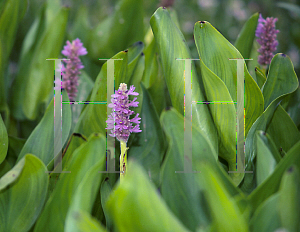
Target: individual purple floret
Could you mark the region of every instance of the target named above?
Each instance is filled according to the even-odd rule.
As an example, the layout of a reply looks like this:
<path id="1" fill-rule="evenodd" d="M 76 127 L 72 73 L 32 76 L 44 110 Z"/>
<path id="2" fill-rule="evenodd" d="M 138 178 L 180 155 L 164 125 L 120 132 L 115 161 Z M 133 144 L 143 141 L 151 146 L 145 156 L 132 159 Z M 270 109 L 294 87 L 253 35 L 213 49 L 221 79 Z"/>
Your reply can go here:
<path id="1" fill-rule="evenodd" d="M 111 100 L 112 103 L 109 104 L 108 107 L 113 108 L 112 114 L 108 116 L 108 120 L 106 121 L 108 126 L 106 129 L 112 129 L 110 136 L 115 137 L 120 141 L 128 142 L 129 134 L 133 132 L 137 133 L 142 131 L 139 129 L 140 120 L 138 112 L 135 117 L 131 119 L 128 117 L 134 113 L 134 111 L 129 110 L 129 107 L 138 107 L 139 102 L 136 101 L 136 97 L 131 101 L 129 100 L 128 96 L 133 95 L 137 96 L 140 93 L 134 92 L 135 88 L 133 84 L 128 91 L 126 83 L 121 83 L 119 89 L 115 91 L 115 94 L 111 95 L 112 99 Z M 133 123 L 137 124 L 134 126 L 131 124 Z"/>
<path id="2" fill-rule="evenodd" d="M 63 78 L 62 87 L 67 91 L 70 101 L 75 101 L 75 100 L 78 90 L 77 91 L 79 75 L 82 73 L 79 70 L 84 68 L 81 61 L 79 57 L 87 54 L 87 52 L 86 48 L 84 48 L 82 43 L 81 43 L 80 39 L 77 38 L 70 43 L 70 41 L 67 41 L 67 44 L 62 52 L 63 55 L 67 56 L 68 60 L 62 61 L 66 64 L 66 68 L 63 64 L 62 67 L 62 72 Z"/>
<path id="3" fill-rule="evenodd" d="M 274 55 L 273 53 L 276 49 L 277 48 L 278 42 L 276 38 L 278 32 L 280 31 L 275 29 L 275 22 L 279 19 L 273 17 L 264 19 L 260 13 L 258 21 L 258 24 L 255 35 L 258 37 L 257 42 L 262 46 L 257 50 L 260 54 L 258 58 L 258 62 L 262 65 L 266 65 L 270 64 L 272 59 Z"/>

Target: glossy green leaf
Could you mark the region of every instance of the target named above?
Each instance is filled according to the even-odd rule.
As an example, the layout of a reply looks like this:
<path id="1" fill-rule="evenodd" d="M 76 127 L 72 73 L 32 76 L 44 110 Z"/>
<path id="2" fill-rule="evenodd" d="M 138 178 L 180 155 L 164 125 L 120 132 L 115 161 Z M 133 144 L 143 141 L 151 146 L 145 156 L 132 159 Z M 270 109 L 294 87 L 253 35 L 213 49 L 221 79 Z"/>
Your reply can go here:
<path id="1" fill-rule="evenodd" d="M 198 179 L 199 183 L 204 189 L 204 195 L 208 202 L 209 209 L 216 231 L 249 231 L 247 223 L 234 199 L 230 195 L 225 186 L 222 180 L 214 170 L 211 166 L 211 164 L 198 163 L 197 167 L 201 170 L 201 174 Z"/>
<path id="2" fill-rule="evenodd" d="M 6 128 L 2 119 L 1 114 L 0 116 L 0 142 L 1 140 L 0 145 L 0 165 L 3 162 L 7 154 L 8 146 L 8 137 Z"/>
<path id="3" fill-rule="evenodd" d="M 300 123 L 300 113 L 299 115 L 300 109 L 300 104 L 299 106 L 300 98 L 300 89 L 299 86 L 295 92 L 291 94 L 291 99 L 287 108 L 287 112 L 294 122 L 297 127 L 299 127 Z"/>
<path id="4" fill-rule="evenodd" d="M 7 106 L 6 105 L 6 92 L 4 78 L 5 77 L 4 72 L 8 66 L 8 60 L 16 38 L 16 35 L 19 24 L 24 15 L 26 11 L 28 2 L 21 0 L 7 0 L 2 2 L 1 6 L 0 21 L 0 111 L 4 110 Z"/>
<path id="5" fill-rule="evenodd" d="M 242 56 L 243 57 L 246 59 L 249 59 L 253 57 L 250 57 L 254 39 L 255 37 L 255 33 L 257 26 L 259 14 L 257 13 L 255 13 L 247 20 L 240 32 L 236 41 L 235 42 L 234 46 L 238 49 Z"/>
<path id="6" fill-rule="evenodd" d="M 235 195 L 241 192 L 234 186 L 227 173 L 216 163 L 217 155 L 205 136 L 197 128 L 193 126 L 192 131 L 192 162 L 194 171 L 202 171 L 198 174 L 192 173 L 175 173 L 175 171 L 184 171 L 184 119 L 182 115 L 178 113 L 175 109 L 162 112 L 160 120 L 169 142 L 169 147 L 162 167 L 161 180 L 161 191 L 162 195 L 169 207 L 173 212 L 184 224 L 189 229 L 194 230 L 199 226 L 206 227 L 208 222 L 206 207 L 203 201 L 199 197 L 200 186 L 198 186 L 195 179 L 202 174 L 203 170 L 196 169 L 198 163 L 211 163 L 213 164 L 212 168 L 220 175 L 222 180 L 226 185 L 230 194 Z"/>
<path id="7" fill-rule="evenodd" d="M 36 119 L 40 105 L 48 100 L 49 95 L 53 89 L 53 61 L 48 61 L 45 59 L 54 58 L 58 58 L 66 29 L 68 14 L 68 9 L 62 6 L 55 18 L 45 30 L 41 36 L 33 52 L 32 59 L 28 67 L 25 67 L 23 72 L 19 72 L 17 79 L 15 80 L 14 91 L 18 94 L 14 94 L 12 99 L 13 105 L 13 110 L 15 117 L 22 119 L 20 111 L 22 111 L 27 118 L 31 120 Z"/>
<path id="8" fill-rule="evenodd" d="M 130 231 L 135 232 L 146 231 L 188 231 L 172 213 L 157 192 L 154 186 L 149 180 L 146 173 L 138 163 L 129 160 L 128 165 L 128 171 L 124 179 L 116 186 L 114 191 L 111 194 L 106 204 L 109 215 L 113 220 L 117 230 L 121 232 Z"/>
<path id="9" fill-rule="evenodd" d="M 143 40 L 144 33 L 143 29 L 144 25 L 143 20 L 143 2 L 139 0 L 120 0 L 115 8 L 115 12 L 104 21 L 99 24 L 96 29 L 91 30 L 90 39 L 88 50 L 91 56 L 95 59 L 110 57 L 114 55 L 115 53 L 125 49 L 134 43 Z"/>
<path id="10" fill-rule="evenodd" d="M 280 96 L 282 96 L 295 91 L 299 85 L 297 77 L 292 63 L 289 57 L 282 53 L 280 54 L 276 54 L 272 60 L 270 66 L 268 75 L 267 80 L 262 88 L 262 92 L 264 97 L 264 105 L 265 109 L 276 99 Z"/>
<path id="11" fill-rule="evenodd" d="M 208 22 L 204 21 L 195 23 L 194 32 L 194 36 L 200 58 L 206 66 L 224 82 L 228 90 L 233 101 L 237 101 L 237 61 L 228 59 L 239 59 L 243 58 L 237 49 L 225 38 Z M 263 97 L 261 92 L 255 81 L 253 79 L 248 72 L 246 65 L 244 66 L 245 74 L 245 135 L 246 137 L 252 125 L 261 114 L 263 111 Z M 210 101 L 212 99 L 206 99 Z"/>
<path id="12" fill-rule="evenodd" d="M 250 225 L 251 231 L 256 232 L 266 231 L 267 232 L 273 232 L 280 228 L 281 227 L 279 214 L 278 209 L 279 199 L 280 195 L 278 194 L 274 194 L 269 198 L 258 208 L 253 216 L 252 220 L 250 221 Z"/>
<path id="13" fill-rule="evenodd" d="M 181 32 L 172 20 L 166 8 L 159 7 L 153 15 L 150 20 L 151 27 L 153 31 L 155 40 L 160 54 L 163 72 L 166 79 L 166 83 L 169 91 L 173 107 L 183 115 L 184 113 L 184 79 L 185 61 L 175 59 L 187 59 L 191 58 L 190 52 L 183 36 Z M 217 152 L 217 133 L 207 106 L 204 104 L 197 104 L 192 106 L 192 112 L 193 118 L 192 123 L 204 132 L 212 146 Z M 200 89 L 199 82 L 194 64 L 192 64 L 192 75 L 193 79 L 192 84 L 192 101 L 205 101 L 204 97 Z"/>
<path id="14" fill-rule="evenodd" d="M 281 181 L 280 190 L 279 209 L 279 213 L 281 220 L 282 226 L 290 231 L 300 231 L 300 225 L 299 221 L 300 215 L 300 185 L 299 178 L 300 180 L 299 169 L 295 166 L 291 166 L 284 174 Z"/>
<path id="15" fill-rule="evenodd" d="M 54 147 L 55 141 L 59 138 L 54 138 L 54 98 L 48 106 L 44 116 L 40 122 L 30 135 L 23 147 L 19 155 L 18 160 L 24 157 L 26 153 L 31 153 L 38 157 L 47 165 L 54 159 Z M 70 130 L 71 126 L 71 110 L 69 104 L 63 104 L 62 115 L 62 145 L 65 143 L 69 135 Z M 67 93 L 64 90 L 62 93 L 63 97 L 63 101 L 68 101 Z"/>
<path id="16" fill-rule="evenodd" d="M 255 211 L 260 204 L 273 194 L 279 190 L 280 185 L 280 181 L 283 175 L 287 168 L 294 164 L 296 165 L 299 170 L 300 166 L 300 158 L 299 154 L 300 146 L 300 142 L 299 142 L 291 148 L 283 158 L 278 164 L 272 174 L 260 185 L 248 196 L 249 201 L 253 211 Z"/>
<path id="17" fill-rule="evenodd" d="M 245 146 L 246 154 L 246 158 L 245 162 L 247 167 L 250 161 L 251 163 L 256 155 L 255 137 L 256 130 L 261 130 L 265 131 L 272 118 L 277 107 L 283 96 L 287 95 L 296 90 L 299 84 L 292 64 L 290 58 L 283 54 L 276 54 L 273 58 L 271 62 L 267 80 L 262 88 L 262 89 L 267 107 L 263 113 L 256 121 L 251 128 L 246 139 Z M 283 78 L 288 84 L 283 84 Z"/>
<path id="18" fill-rule="evenodd" d="M 257 185 L 259 185 L 270 175 L 271 175 L 274 170 L 277 163 L 278 162 L 273 155 L 270 147 L 265 143 L 266 137 L 262 131 L 258 131 L 260 132 L 257 132 L 257 149 L 256 170 L 256 175 Z M 280 160 L 280 155 L 279 158 Z"/>
<path id="19" fill-rule="evenodd" d="M 280 104 L 275 111 L 273 116 L 267 128 L 266 132 L 271 136 L 275 143 L 278 151 L 281 149 L 287 151 L 292 147 L 299 141 L 300 141 L 300 133 L 296 126 L 290 117 Z"/>
<path id="20" fill-rule="evenodd" d="M 100 190 L 101 200 L 101 206 L 103 210 L 103 212 L 105 216 L 106 223 L 106 227 L 110 232 L 113 224 L 112 223 L 111 217 L 110 219 L 109 216 L 106 206 L 106 203 L 109 198 L 110 193 L 111 195 L 112 189 L 112 188 L 109 182 L 109 179 L 107 178 L 102 182 Z"/>
<path id="21" fill-rule="evenodd" d="M 91 167 L 85 175 L 77 188 L 75 193 L 72 199 L 66 218 L 65 227 L 64 231 L 69 232 L 79 232 L 83 230 L 76 225 L 76 215 L 81 212 L 91 213 L 96 196 L 100 186 L 101 181 L 103 178 L 103 174 L 98 172 L 105 170 L 105 162 L 106 164 L 105 156 L 101 156 L 103 157 Z"/>
<path id="22" fill-rule="evenodd" d="M 229 171 L 236 171 L 236 111 L 235 107 L 233 103 L 229 104 L 215 104 L 211 103 L 213 104 L 209 104 L 210 110 L 218 132 L 220 142 L 219 143 L 219 155 L 227 161 L 229 167 Z M 227 88 L 223 81 L 210 70 L 207 67 L 201 60 L 200 65 L 202 74 L 202 78 L 206 93 L 207 98 L 211 101 L 216 102 L 222 101 L 233 102 L 233 101 Z M 231 173 L 231 177 L 232 177 L 237 186 L 242 180 L 244 175 L 239 173 Z M 226 117 L 223 116 L 226 115 Z"/>
<path id="23" fill-rule="evenodd" d="M 4 160 L 0 165 L 0 178 L 10 170 L 11 170 L 11 166 L 12 167 L 8 161 L 6 160 Z"/>
<path id="24" fill-rule="evenodd" d="M 136 161 L 140 162 L 144 168 L 148 172 L 151 177 L 150 179 L 158 186 L 159 182 L 160 169 L 165 150 L 165 142 L 163 132 L 159 120 L 158 116 L 148 92 L 141 83 L 141 88 L 143 97 L 142 108 L 140 116 L 141 118 L 141 123 L 140 128 L 142 132 L 135 134 L 133 142 L 129 147 L 128 153 L 128 157 L 134 157 Z"/>
<path id="25" fill-rule="evenodd" d="M 28 154 L 10 171 L 0 179 L 0 202 L 1 206 L 0 211 L 0 231 L 10 231 L 27 232 L 32 226 L 41 212 L 46 197 L 48 181 L 47 169 L 40 159 L 32 155 Z"/>
<path id="26" fill-rule="evenodd" d="M 102 135 L 94 134 L 89 137 L 88 142 L 82 145 L 77 149 L 74 152 L 71 158 L 63 170 L 67 172 L 69 171 L 72 173 L 61 173 L 59 181 L 57 182 L 53 192 L 49 198 L 36 224 L 34 231 L 40 231 L 42 230 L 46 232 L 49 231 L 64 231 L 64 224 L 69 208 L 72 203 L 72 199 L 75 195 L 77 189 L 79 185 L 84 178 L 87 173 L 95 164 L 101 160 L 105 159 L 105 139 Z"/>

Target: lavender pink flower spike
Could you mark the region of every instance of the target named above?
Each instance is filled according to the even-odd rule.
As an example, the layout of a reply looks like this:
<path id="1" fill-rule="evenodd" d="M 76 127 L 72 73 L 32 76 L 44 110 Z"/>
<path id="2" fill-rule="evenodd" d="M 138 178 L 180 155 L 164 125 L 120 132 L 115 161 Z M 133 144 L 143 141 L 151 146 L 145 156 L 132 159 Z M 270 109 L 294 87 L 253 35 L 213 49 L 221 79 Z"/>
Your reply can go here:
<path id="1" fill-rule="evenodd" d="M 75 100 L 77 93 L 79 75 L 81 74 L 80 70 L 84 68 L 81 61 L 79 57 L 87 54 L 87 52 L 86 48 L 84 48 L 82 43 L 81 43 L 80 39 L 77 38 L 71 42 L 67 40 L 67 44 L 62 52 L 63 55 L 67 56 L 67 58 L 71 60 L 62 61 L 66 64 L 66 68 L 63 64 L 62 67 L 62 72 L 63 77 L 62 88 L 66 89 L 67 92 L 69 97 L 70 101 L 75 101 Z"/>
<path id="2" fill-rule="evenodd" d="M 128 96 L 131 95 L 137 96 L 140 93 L 134 92 L 135 88 L 133 84 L 128 91 L 127 86 L 125 83 L 121 83 L 119 89 L 114 92 L 116 93 L 112 95 L 111 103 L 107 106 L 114 109 L 113 110 L 112 114 L 108 116 L 108 120 L 106 121 L 108 126 L 106 129 L 112 129 L 110 136 L 115 137 L 120 141 L 127 142 L 131 132 L 137 133 L 141 131 L 139 127 L 140 121 L 139 115 L 137 112 L 136 116 L 130 119 L 130 115 L 131 115 L 135 112 L 130 110 L 129 111 L 129 107 L 138 107 L 139 102 L 136 101 L 136 97 L 131 101 L 129 100 Z M 134 126 L 131 124 L 133 123 L 137 124 Z"/>
<path id="3" fill-rule="evenodd" d="M 277 48 L 278 42 L 276 38 L 278 32 L 280 31 L 275 29 L 275 22 L 279 19 L 273 17 L 264 19 L 261 14 L 259 16 L 257 29 L 256 30 L 256 37 L 258 37 L 257 42 L 262 46 L 257 50 L 260 54 L 258 58 L 258 62 L 262 65 L 266 65 L 270 64 L 272 59 L 274 55 L 273 53 Z"/>

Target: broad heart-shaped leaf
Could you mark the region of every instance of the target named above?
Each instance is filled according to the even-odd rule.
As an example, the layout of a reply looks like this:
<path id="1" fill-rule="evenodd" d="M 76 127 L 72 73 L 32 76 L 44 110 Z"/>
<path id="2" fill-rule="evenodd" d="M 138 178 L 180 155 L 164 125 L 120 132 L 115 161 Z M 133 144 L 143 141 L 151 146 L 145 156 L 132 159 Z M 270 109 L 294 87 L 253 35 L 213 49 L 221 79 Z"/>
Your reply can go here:
<path id="1" fill-rule="evenodd" d="M 258 118 L 251 128 L 246 139 L 245 150 L 246 148 L 246 156 L 245 163 L 247 168 L 249 163 L 253 161 L 253 160 L 256 155 L 255 136 L 256 130 L 261 130 L 265 131 L 267 127 L 270 122 L 273 115 L 282 98 L 286 95 L 296 90 L 299 84 L 291 61 L 286 55 L 282 54 L 276 54 L 273 58 L 271 62 L 268 77 L 262 89 L 266 102 L 269 102 L 269 104 L 265 104 L 266 108 L 262 115 Z M 284 77 L 288 85 L 283 84 L 281 80 Z M 279 69 L 275 64 L 280 65 Z"/>
<path id="2" fill-rule="evenodd" d="M 148 92 L 141 83 L 141 88 L 143 96 L 142 109 L 140 116 L 141 120 L 140 128 L 142 132 L 136 134 L 132 144 L 129 147 L 128 153 L 128 157 L 134 157 L 144 168 L 151 176 L 151 180 L 158 186 L 159 182 L 159 178 L 161 163 L 164 155 L 165 149 L 165 141 L 162 129 L 159 120 L 158 116 Z"/>
<path id="3" fill-rule="evenodd" d="M 8 146 L 8 137 L 6 128 L 2 119 L 1 114 L 0 117 L 0 165 L 3 162 L 7 154 Z"/>
<path id="4" fill-rule="evenodd" d="M 64 232 L 79 232 L 83 230 L 76 225 L 76 217 L 80 212 L 91 213 L 96 196 L 100 186 L 101 181 L 103 177 L 103 174 L 98 172 L 104 170 L 105 170 L 105 163 L 106 161 L 104 155 L 94 166 L 89 169 L 80 183 L 71 201 L 71 205 L 70 206 L 66 217 L 65 228 Z"/>
<path id="5" fill-rule="evenodd" d="M 170 15 L 166 9 L 159 7 L 153 15 L 150 20 L 151 27 L 153 31 L 155 40 L 160 54 L 163 72 L 166 80 L 167 85 L 170 95 L 173 107 L 183 115 L 184 113 L 184 98 L 185 84 L 184 80 L 185 62 L 184 60 L 175 60 L 178 59 L 190 59 L 191 57 L 188 47 L 181 32 L 172 20 Z M 192 106 L 192 112 L 193 118 L 192 123 L 200 129 L 207 137 L 213 148 L 217 150 L 217 133 L 207 106 L 204 104 L 197 104 Z M 193 92 L 192 93 L 191 101 L 205 101 L 204 97 L 200 89 L 199 82 L 195 66 L 192 63 L 192 77 L 194 78 L 192 82 L 192 90 L 185 90 Z"/>
<path id="6" fill-rule="evenodd" d="M 279 213 L 281 220 L 282 226 L 290 231 L 300 231 L 300 224 L 299 220 L 300 216 L 300 185 L 299 178 L 300 180 L 299 169 L 295 166 L 291 166 L 284 174 L 281 181 L 280 190 L 279 209 Z"/>
<path id="7" fill-rule="evenodd" d="M 72 157 L 66 165 L 63 171 L 69 171 L 72 173 L 61 173 L 59 179 L 53 192 L 50 196 L 35 226 L 34 231 L 38 232 L 41 231 L 58 231 L 56 232 L 64 231 L 65 220 L 74 195 L 78 186 L 84 178 L 87 173 L 95 164 L 101 160 L 105 160 L 105 139 L 103 135 L 97 134 L 92 134 L 89 138 L 87 143 L 84 144 L 74 151 Z"/>
<path id="8" fill-rule="evenodd" d="M 282 53 L 280 54 L 276 54 L 272 60 L 270 66 L 268 75 L 267 80 L 262 88 L 262 92 L 264 97 L 264 105 L 265 109 L 276 99 L 280 96 L 282 96 L 295 91 L 299 85 L 298 79 L 294 70 L 293 64 L 288 56 Z"/>
<path id="9" fill-rule="evenodd" d="M 0 211 L 0 231 L 10 231 L 27 232 L 32 226 L 41 212 L 47 194 L 48 176 L 46 172 L 47 170 L 42 161 L 38 158 L 30 154 L 28 154 L 10 171 L 0 179 L 0 186 L 6 185 L 6 188 L 0 190 L 0 202 L 1 206 Z M 10 177 L 15 178 L 12 181 Z"/>
<path id="10" fill-rule="evenodd" d="M 158 194 L 153 184 L 150 182 L 146 173 L 138 163 L 131 160 L 128 161 L 128 171 L 123 179 L 115 188 L 111 194 L 106 204 L 108 212 L 114 223 L 118 231 L 123 232 L 131 231 L 136 232 L 145 231 L 143 232 L 164 231 L 188 231 L 168 208 L 166 204 Z"/>
<path id="11" fill-rule="evenodd" d="M 46 111 L 41 121 L 33 131 L 30 136 L 27 140 L 22 149 L 19 155 L 18 160 L 24 157 L 26 153 L 31 153 L 38 157 L 43 161 L 46 166 L 54 159 L 54 146 L 57 142 L 58 138 L 54 138 L 54 97 L 51 102 L 48 106 Z M 69 104 L 63 104 L 62 113 L 62 145 L 65 143 L 69 135 L 70 130 L 71 126 L 71 110 Z M 62 96 L 63 101 L 69 101 L 66 91 L 62 91 L 63 98 Z"/>
<path id="12" fill-rule="evenodd" d="M 242 88 L 242 86 L 237 86 L 237 61 L 228 59 L 243 59 L 243 58 L 237 49 L 225 38 L 208 22 L 201 21 L 196 23 L 194 29 L 194 36 L 200 59 L 201 59 L 206 66 L 224 82 L 230 94 L 233 101 L 237 101 L 237 88 Z M 263 102 L 264 102 L 262 94 L 256 83 L 250 75 L 245 64 L 244 68 L 245 80 L 245 101 L 245 136 L 247 136 L 248 132 L 255 121 L 261 114 L 263 111 Z M 211 98 L 206 100 L 211 101 Z"/>
<path id="13" fill-rule="evenodd" d="M 98 76 L 95 82 L 90 99 L 91 102 L 97 101 L 100 102 L 108 102 L 103 104 L 88 104 L 84 109 L 79 118 L 74 130 L 74 132 L 82 134 L 87 137 L 94 132 L 98 132 L 104 134 L 106 133 L 107 108 L 107 104 L 109 104 L 112 99 L 107 99 L 107 63 L 108 62 L 104 63 Z M 115 89 L 118 89 L 120 83 L 124 81 L 126 77 L 127 64 L 128 58 L 128 54 L 126 51 L 122 51 L 117 54 L 110 59 L 124 59 L 122 60 L 115 60 L 114 63 Z M 112 79 L 108 81 L 113 81 Z"/>
<path id="14" fill-rule="evenodd" d="M 274 149 L 274 144 L 266 144 L 266 142 L 271 142 L 273 141 L 268 141 L 263 131 L 258 131 L 257 134 L 257 149 L 256 170 L 256 175 L 257 185 L 259 185 L 270 175 L 271 175 L 280 159 L 280 155 L 277 150 L 276 154 L 279 160 L 276 160 L 273 154 L 273 150 L 271 149 Z M 269 146 L 271 145 L 272 147 Z"/>
<path id="15" fill-rule="evenodd" d="M 211 101 L 216 102 L 224 101 L 231 102 L 230 104 L 209 104 L 210 110 L 217 129 L 220 141 L 219 144 L 219 155 L 227 161 L 229 167 L 229 171 L 236 171 L 236 109 L 233 102 L 229 92 L 224 83 L 220 78 L 215 75 L 212 71 L 208 69 L 204 63 L 200 59 L 200 65 L 202 74 L 202 78 L 206 93 L 207 98 Z M 242 180 L 244 175 L 241 173 L 230 173 L 231 177 L 237 186 Z"/>
<path id="16" fill-rule="evenodd" d="M 171 210 L 184 224 L 188 228 L 193 231 L 199 226 L 204 227 L 208 225 L 209 221 L 207 217 L 206 205 L 199 196 L 201 186 L 197 184 L 196 179 L 202 174 L 203 170 L 196 169 L 195 163 L 211 163 L 213 164 L 212 168 L 219 174 L 223 182 L 227 186 L 228 190 L 232 196 L 239 194 L 240 192 L 234 185 L 226 172 L 216 163 L 217 155 L 211 145 L 207 140 L 206 136 L 194 126 L 192 129 L 192 140 L 190 145 L 192 146 L 192 156 L 193 170 L 202 172 L 198 174 L 192 173 L 175 173 L 175 171 L 184 171 L 184 154 L 184 143 L 184 117 L 174 109 L 163 111 L 161 115 L 160 120 L 169 142 L 168 150 L 162 167 L 161 178 L 161 192 L 163 197 Z"/>
<path id="17" fill-rule="evenodd" d="M 50 23 L 41 36 L 42 37 L 38 42 L 34 49 L 31 62 L 23 70 L 19 72 L 13 87 L 12 106 L 13 113 L 16 118 L 23 119 L 22 112 L 28 119 L 32 120 L 36 119 L 39 108 L 41 104 L 46 102 L 51 91 L 53 91 L 53 61 L 47 61 L 46 59 L 58 57 L 64 37 L 64 32 L 65 34 L 68 15 L 68 9 L 63 7 L 62 7 L 57 14 L 54 20 Z"/>
<path id="18" fill-rule="evenodd" d="M 298 143 L 292 147 L 278 164 L 272 174 L 260 185 L 251 193 L 248 197 L 250 204 L 252 207 L 252 211 L 254 212 L 260 204 L 273 194 L 279 190 L 280 182 L 281 179 L 283 174 L 290 166 L 294 164 L 296 165 L 299 170 L 300 168 L 300 158 L 299 154 L 300 148 L 300 140 Z"/>
<path id="19" fill-rule="evenodd" d="M 110 217 L 109 219 L 109 215 L 107 211 L 106 203 L 109 198 L 110 193 L 111 195 L 112 189 L 112 188 L 109 182 L 109 179 L 107 178 L 102 182 L 100 190 L 101 204 L 100 206 L 103 211 L 104 215 L 105 215 L 106 225 L 107 230 L 112 231 L 112 221 Z"/>
<path id="20" fill-rule="evenodd" d="M 242 56 L 243 57 L 246 59 L 249 59 L 253 57 L 250 57 L 250 56 L 253 44 L 253 41 L 255 37 L 255 33 L 257 26 L 259 14 L 257 13 L 255 13 L 247 20 L 240 32 L 236 41 L 235 42 L 234 46 L 238 49 Z"/>
<path id="21" fill-rule="evenodd" d="M 2 2 L 1 6 L 0 19 L 0 111 L 6 108 L 6 99 L 5 92 L 6 94 L 4 78 L 5 77 L 4 72 L 6 69 L 10 53 L 16 38 L 16 35 L 19 23 L 23 17 L 26 11 L 28 2 L 20 0 L 7 0 Z"/>
<path id="22" fill-rule="evenodd" d="M 276 145 L 277 150 L 284 149 L 282 150 L 287 151 L 292 147 L 299 141 L 300 141 L 300 133 L 293 121 L 280 104 L 275 111 L 273 116 L 267 128 L 266 132 L 270 134 Z"/>
<path id="23" fill-rule="evenodd" d="M 248 231 L 248 227 L 246 221 L 241 212 L 237 204 L 234 199 L 226 188 L 226 185 L 214 169 L 210 163 L 197 162 L 197 168 L 201 169 L 201 173 L 198 178 L 199 185 L 204 189 L 204 195 L 207 200 L 210 213 L 212 217 L 212 220 L 216 228 L 216 231 Z"/>
<path id="24" fill-rule="evenodd" d="M 273 195 L 269 198 L 263 203 L 260 206 L 255 212 L 250 222 L 250 227 L 251 231 L 256 232 L 266 231 L 267 232 L 273 232 L 280 228 L 281 227 L 279 214 L 278 209 L 280 194 L 278 193 Z"/>
<path id="25" fill-rule="evenodd" d="M 90 39 L 88 46 L 88 50 L 92 58 L 98 60 L 99 58 L 110 57 L 114 55 L 117 52 L 125 49 L 129 46 L 138 41 L 142 41 L 144 34 L 143 11 L 143 2 L 139 0 L 120 0 L 116 6 L 116 10 L 113 15 L 109 16 L 106 20 L 100 23 L 97 28 L 91 30 Z"/>

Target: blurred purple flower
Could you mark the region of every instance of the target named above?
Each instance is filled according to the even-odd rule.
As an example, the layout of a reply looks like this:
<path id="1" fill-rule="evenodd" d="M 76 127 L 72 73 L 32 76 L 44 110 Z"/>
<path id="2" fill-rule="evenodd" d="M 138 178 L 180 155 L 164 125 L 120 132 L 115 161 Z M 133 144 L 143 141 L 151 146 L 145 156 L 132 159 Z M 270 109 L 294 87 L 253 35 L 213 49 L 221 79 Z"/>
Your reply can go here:
<path id="1" fill-rule="evenodd" d="M 106 121 L 108 126 L 106 129 L 112 129 L 110 136 L 115 137 L 120 141 L 128 142 L 127 141 L 131 132 L 137 133 L 142 131 L 139 129 L 140 120 L 138 112 L 135 117 L 131 119 L 128 117 L 134 113 L 134 111 L 129 110 L 129 107 L 137 107 L 139 103 L 135 100 L 138 98 L 134 98 L 131 102 L 128 98 L 129 95 L 134 95 L 136 96 L 140 94 L 134 91 L 135 87 L 132 85 L 128 91 L 126 83 L 121 83 L 119 89 L 114 92 L 116 93 L 112 95 L 111 103 L 107 106 L 113 109 L 112 114 L 108 116 L 108 120 Z M 134 126 L 131 124 L 133 123 L 137 124 Z"/>
<path id="2" fill-rule="evenodd" d="M 258 21 L 258 24 L 255 35 L 259 38 L 257 41 L 261 46 L 258 50 L 260 54 L 258 58 L 258 62 L 262 65 L 266 65 L 270 64 L 272 59 L 274 55 L 273 53 L 277 48 L 278 42 L 276 38 L 278 32 L 280 31 L 275 29 L 275 22 L 279 19 L 273 17 L 264 19 L 260 13 Z"/>
<path id="3" fill-rule="evenodd" d="M 81 73 L 79 70 L 84 68 L 81 61 L 79 57 L 87 54 L 87 52 L 86 48 L 84 48 L 82 43 L 81 43 L 80 39 L 77 38 L 70 43 L 70 41 L 67 41 L 67 44 L 62 52 L 63 55 L 67 56 L 67 58 L 71 60 L 62 61 L 66 64 L 66 68 L 63 64 L 62 67 L 62 71 L 63 79 L 62 86 L 68 93 L 68 94 L 70 101 L 75 101 L 75 100 L 77 93 L 78 82 L 79 76 Z"/>

